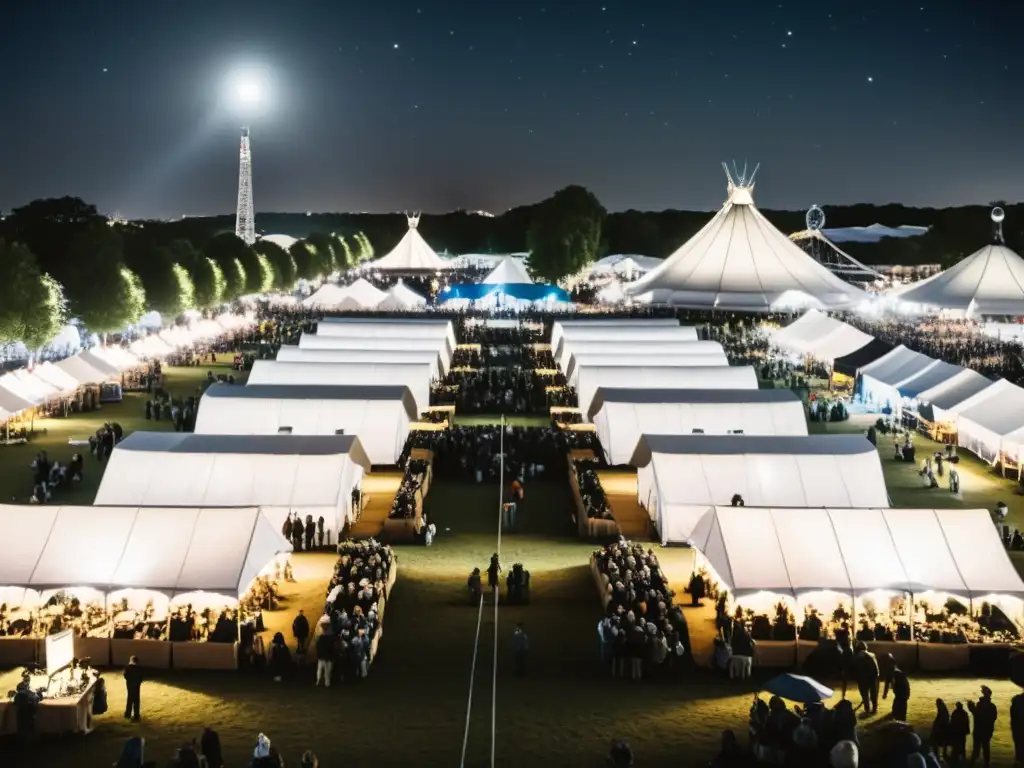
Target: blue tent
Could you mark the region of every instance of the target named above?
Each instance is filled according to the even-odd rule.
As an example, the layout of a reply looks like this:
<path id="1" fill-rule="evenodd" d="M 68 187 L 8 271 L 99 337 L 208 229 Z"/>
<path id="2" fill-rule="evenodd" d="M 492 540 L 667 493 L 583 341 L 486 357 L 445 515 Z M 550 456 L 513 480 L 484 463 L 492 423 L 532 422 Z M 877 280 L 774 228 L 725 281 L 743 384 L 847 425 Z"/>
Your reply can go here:
<path id="1" fill-rule="evenodd" d="M 539 284 L 457 284 L 446 287 L 441 293 L 439 299 L 441 303 L 455 299 L 464 299 L 472 301 L 476 301 L 496 293 L 505 295 L 516 299 L 527 301 L 546 301 L 571 302 L 570 298 L 566 291 L 556 286 Z"/>

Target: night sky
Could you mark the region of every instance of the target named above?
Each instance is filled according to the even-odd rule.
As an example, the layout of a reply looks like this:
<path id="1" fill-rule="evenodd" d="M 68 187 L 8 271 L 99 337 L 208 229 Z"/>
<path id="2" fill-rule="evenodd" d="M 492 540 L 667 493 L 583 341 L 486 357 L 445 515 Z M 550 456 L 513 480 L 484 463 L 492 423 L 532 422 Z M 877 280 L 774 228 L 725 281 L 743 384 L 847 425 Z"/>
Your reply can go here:
<path id="1" fill-rule="evenodd" d="M 1018 0 L 862 0 L 776 3 L 765 0 L 520 0 L 224 2 L 38 0 L 3 4 L 0 25 L 3 118 L 0 122 L 0 211 L 39 197 L 73 194 L 126 217 L 171 217 L 232 212 L 235 204 L 239 112 L 225 99 L 225 79 L 240 68 L 265 73 L 269 86 L 262 111 L 252 119 L 255 201 L 258 211 L 502 210 L 546 197 L 561 186 L 575 182 L 591 188 L 609 209 L 716 209 L 726 193 L 721 160 L 759 162 L 757 203 L 774 209 L 861 202 L 948 205 L 1024 199 L 1024 64 L 1019 53 L 1024 4 Z"/>

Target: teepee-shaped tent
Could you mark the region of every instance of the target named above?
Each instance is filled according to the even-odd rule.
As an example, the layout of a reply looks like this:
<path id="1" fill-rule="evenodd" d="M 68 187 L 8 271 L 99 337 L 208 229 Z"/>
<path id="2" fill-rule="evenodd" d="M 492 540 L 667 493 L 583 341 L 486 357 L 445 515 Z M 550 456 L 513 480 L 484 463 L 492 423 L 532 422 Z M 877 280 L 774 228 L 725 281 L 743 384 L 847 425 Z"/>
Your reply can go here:
<path id="1" fill-rule="evenodd" d="M 1024 259 L 1003 244 L 1001 226 L 1004 216 L 1002 209 L 996 207 L 991 214 L 997 229 L 995 241 L 965 258 L 949 269 L 908 287 L 904 286 L 891 292 L 902 302 L 932 306 L 939 309 L 958 310 L 977 315 L 1024 315 Z"/>
<path id="2" fill-rule="evenodd" d="M 425 298 L 405 285 L 400 279 L 396 284 L 389 288 L 384 299 L 375 308 L 379 310 L 406 310 L 425 306 L 427 302 Z"/>
<path id="3" fill-rule="evenodd" d="M 360 278 L 342 289 L 347 297 L 356 301 L 361 308 L 375 308 L 389 295 L 376 287 L 364 278 Z"/>
<path id="4" fill-rule="evenodd" d="M 450 268 L 449 264 L 439 257 L 436 253 L 418 232 L 419 214 L 407 217 L 409 229 L 398 244 L 386 255 L 375 261 L 370 262 L 369 266 L 374 269 L 401 272 L 436 271 Z"/>
<path id="5" fill-rule="evenodd" d="M 769 222 L 756 208 L 753 201 L 754 175 L 739 174 L 736 182 L 727 168 L 728 198 L 722 208 L 700 231 L 655 269 L 625 289 L 629 297 L 652 293 L 652 302 L 684 307 L 747 311 L 765 311 L 786 307 L 841 308 L 867 298 L 863 292 L 842 280 L 816 261 Z"/>
<path id="6" fill-rule="evenodd" d="M 506 256 L 482 281 L 483 284 L 529 284 L 533 282 L 523 264 L 510 256 Z"/>

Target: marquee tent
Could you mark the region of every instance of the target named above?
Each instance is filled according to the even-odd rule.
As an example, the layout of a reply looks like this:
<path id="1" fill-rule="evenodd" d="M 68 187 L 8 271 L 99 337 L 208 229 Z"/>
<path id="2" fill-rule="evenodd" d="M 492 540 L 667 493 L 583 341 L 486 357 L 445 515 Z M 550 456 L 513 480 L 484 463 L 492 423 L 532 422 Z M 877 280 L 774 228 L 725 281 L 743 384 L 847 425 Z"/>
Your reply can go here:
<path id="1" fill-rule="evenodd" d="M 750 506 L 872 508 L 889 507 L 889 502 L 878 451 L 863 435 L 771 436 L 650 435 L 643 434 L 629 463 L 638 468 L 638 498 L 656 523 L 663 543 L 689 541 L 700 518 L 717 505 L 730 504 L 736 493 Z"/>
<path id="2" fill-rule="evenodd" d="M 590 342 L 619 343 L 650 342 L 678 342 L 699 340 L 696 328 L 689 326 L 674 326 L 633 327 L 611 326 L 593 328 L 587 327 L 563 327 L 560 340 L 552 348 L 555 359 L 559 361 L 564 369 L 575 344 Z"/>
<path id="3" fill-rule="evenodd" d="M 402 350 L 411 351 L 436 350 L 447 369 L 452 358 L 452 350 L 446 338 L 428 339 L 408 339 L 396 338 L 324 336 L 308 333 L 301 333 L 297 347 L 301 350 L 376 350 L 383 351 L 390 350 L 397 351 Z"/>
<path id="4" fill-rule="evenodd" d="M 437 335 L 443 336 L 452 350 L 458 345 L 452 321 L 446 318 L 398 318 L 376 317 L 324 317 L 317 322 L 317 334 L 322 336 L 355 337 L 361 338 L 371 336 L 375 341 L 396 338 L 409 338 L 419 344 L 421 338 L 432 338 Z"/>
<path id="5" fill-rule="evenodd" d="M 429 363 L 432 367 L 432 377 L 438 379 L 443 377 L 447 369 L 440 354 L 436 351 L 407 349 L 401 350 L 349 349 L 305 349 L 292 345 L 282 345 L 277 352 L 276 360 L 282 362 L 341 363 Z"/>
<path id="6" fill-rule="evenodd" d="M 900 345 L 887 354 L 860 369 L 859 373 L 862 377 L 860 388 L 865 401 L 875 403 L 881 406 L 889 405 L 896 406 L 901 400 L 898 389 L 901 384 L 923 373 L 936 364 L 938 361 Z"/>
<path id="7" fill-rule="evenodd" d="M 650 360 L 655 367 L 666 365 L 728 365 L 723 347 L 720 343 L 712 341 L 686 341 L 670 343 L 639 343 L 634 345 L 624 344 L 577 343 L 572 345 L 573 353 L 569 354 L 564 369 L 565 374 L 571 377 L 584 360 L 587 364 L 630 365 L 644 366 Z M 659 364 L 658 360 L 671 361 Z M 682 363 L 677 361 L 683 359 Z"/>
<path id="8" fill-rule="evenodd" d="M 918 410 L 926 420 L 936 422 L 949 422 L 953 420 L 959 407 L 967 401 L 982 393 L 995 383 L 971 369 L 964 369 L 953 377 L 917 394 Z"/>
<path id="9" fill-rule="evenodd" d="M 523 264 L 510 256 L 506 256 L 481 282 L 490 285 L 495 284 L 499 285 L 512 284 L 530 284 L 534 282 Z"/>
<path id="10" fill-rule="evenodd" d="M 564 328 L 580 328 L 627 327 L 638 328 L 661 327 L 679 327 L 679 320 L 672 318 L 609 318 L 599 315 L 592 318 L 578 317 L 571 320 L 559 320 L 553 323 L 551 341 L 552 349 L 556 348 L 561 340 Z"/>
<path id="11" fill-rule="evenodd" d="M 584 354 L 575 354 L 570 356 L 569 367 L 566 373 L 569 385 L 575 387 L 578 382 L 580 370 L 590 367 L 664 368 L 729 366 L 724 352 L 709 351 L 704 353 L 655 355 Z M 691 342 L 691 344 L 698 344 L 702 342 Z"/>
<path id="12" fill-rule="evenodd" d="M 423 238 L 418 229 L 420 215 L 406 217 L 409 229 L 399 242 L 389 253 L 367 265 L 373 269 L 400 272 L 436 271 L 450 269 L 451 265 L 440 257 Z"/>
<path id="13" fill-rule="evenodd" d="M 575 369 L 574 356 L 579 355 L 617 355 L 625 357 L 680 354 L 679 349 L 690 349 L 697 344 L 717 344 L 717 342 L 675 341 L 636 341 L 630 342 L 620 341 L 606 342 L 590 340 L 590 341 L 567 343 L 563 348 L 561 355 L 555 357 L 556 361 L 563 371 L 571 371 Z"/>
<path id="14" fill-rule="evenodd" d="M 289 512 L 325 519 L 325 529 L 338 533 L 351 518 L 352 489 L 360 487 L 363 475 L 372 465 L 355 435 L 214 435 L 165 432 L 134 432 L 114 448 L 95 499 L 97 506 L 215 507 L 259 507 L 279 532 Z"/>
<path id="15" fill-rule="evenodd" d="M 1001 379 L 964 403 L 957 410 L 957 441 L 959 446 L 966 448 L 994 465 L 1002 452 L 1014 459 L 1018 457 L 1024 444 L 1024 389 Z"/>
<path id="16" fill-rule="evenodd" d="M 652 293 L 652 302 L 677 306 L 723 310 L 766 311 L 784 307 L 805 306 L 824 308 L 846 307 L 866 299 L 866 294 L 842 280 L 810 256 L 770 223 L 754 206 L 752 177 L 735 183 L 728 173 L 728 198 L 719 212 L 695 235 L 655 269 L 624 289 L 628 297 Z"/>
<path id="17" fill-rule="evenodd" d="M 811 309 L 791 324 L 775 332 L 772 336 L 773 343 L 792 354 L 806 355 L 822 360 L 830 361 L 838 357 L 842 357 L 863 347 L 872 340 L 871 336 L 848 324 L 827 315 L 815 309 Z"/>
<path id="18" fill-rule="evenodd" d="M 963 367 L 945 362 L 940 360 L 917 375 L 902 382 L 897 388 L 900 395 L 909 400 L 916 400 L 922 391 L 926 391 L 955 377 L 965 370 Z"/>
<path id="19" fill-rule="evenodd" d="M 110 372 L 110 368 L 105 363 L 101 369 L 87 360 L 83 351 L 74 356 L 54 363 L 55 367 L 76 380 L 80 386 L 101 384 L 109 380 L 115 375 Z"/>
<path id="20" fill-rule="evenodd" d="M 13 395 L 34 405 L 40 404 L 59 394 L 53 387 L 23 371 L 20 376 L 18 370 L 0 376 L 0 391 Z"/>
<path id="21" fill-rule="evenodd" d="M 386 295 L 376 307 L 377 310 L 405 310 L 423 307 L 427 304 L 427 300 L 417 292 L 405 285 L 400 279 L 396 284 L 392 286 L 386 291 Z"/>
<path id="22" fill-rule="evenodd" d="M 593 422 L 608 464 L 621 465 L 629 463 L 643 434 L 684 434 L 698 433 L 716 435 L 739 433 L 754 435 L 807 435 L 807 422 L 802 401 L 791 390 L 701 390 L 615 389 L 602 387 L 591 405 L 588 417 Z"/>
<path id="23" fill-rule="evenodd" d="M 357 436 L 372 465 L 392 465 L 397 463 L 409 434 L 409 423 L 418 419 L 414 399 L 406 386 L 324 386 L 250 385 L 242 387 L 225 384 L 214 384 L 208 388 L 200 400 L 195 427 L 195 434 L 218 435 L 274 435 L 283 433 L 298 435 L 329 435 L 342 434 Z"/>
<path id="24" fill-rule="evenodd" d="M 325 284 L 308 297 L 303 300 L 303 305 L 309 307 L 316 307 L 333 310 L 346 311 L 363 309 L 365 306 L 348 294 L 344 288 L 333 284 Z"/>
<path id="25" fill-rule="evenodd" d="M 57 367 L 54 363 L 47 361 L 36 366 L 33 370 L 33 375 L 54 387 L 59 391 L 63 393 L 67 393 L 74 392 L 80 385 L 77 380 Z"/>
<path id="26" fill-rule="evenodd" d="M 88 586 L 105 592 L 128 587 L 173 593 L 201 591 L 217 594 L 232 601 L 244 595 L 252 581 L 281 553 L 291 551 L 292 546 L 266 516 L 254 507 L 224 508 L 81 506 L 0 506 L 0 533 L 6 541 L 18 541 L 0 562 L 0 587 L 20 587 L 37 591 Z"/>
<path id="27" fill-rule="evenodd" d="M 316 363 L 257 360 L 253 364 L 246 386 L 261 384 L 290 385 L 399 385 L 407 387 L 412 394 L 418 414 L 425 411 L 429 404 L 433 365 L 429 363 Z"/>
<path id="28" fill-rule="evenodd" d="M 874 509 L 788 509 L 714 506 L 698 523 L 692 540 L 727 587 L 739 598 L 763 591 L 798 595 L 809 592 L 832 591 L 853 597 L 880 590 L 911 593 L 940 592 L 977 600 L 997 596 L 1024 597 L 1024 585 L 1010 561 L 986 510 Z"/>
<path id="29" fill-rule="evenodd" d="M 750 366 L 712 366 L 705 367 L 647 368 L 613 367 L 592 367 L 579 370 L 577 385 L 578 403 L 583 412 L 589 412 L 601 388 L 637 388 L 689 390 L 712 389 L 735 389 L 758 390 L 757 372 Z"/>
<path id="30" fill-rule="evenodd" d="M 30 400 L 16 394 L 9 389 L 0 386 L 0 419 L 5 420 L 18 413 L 29 409 L 37 405 Z"/>
<path id="31" fill-rule="evenodd" d="M 893 350 L 893 345 L 878 339 L 873 339 L 862 347 L 848 354 L 835 358 L 832 362 L 833 372 L 854 378 L 859 370 Z"/>
<path id="32" fill-rule="evenodd" d="M 599 276 L 612 274 L 629 280 L 649 272 L 662 264 L 664 259 L 642 255 L 614 254 L 602 258 L 592 264 L 585 272 L 590 276 Z"/>
<path id="33" fill-rule="evenodd" d="M 1024 259 L 1001 243 L 995 243 L 984 247 L 938 275 L 902 291 L 898 297 L 901 302 L 931 306 L 940 309 L 963 311 L 973 315 L 1024 315 Z"/>

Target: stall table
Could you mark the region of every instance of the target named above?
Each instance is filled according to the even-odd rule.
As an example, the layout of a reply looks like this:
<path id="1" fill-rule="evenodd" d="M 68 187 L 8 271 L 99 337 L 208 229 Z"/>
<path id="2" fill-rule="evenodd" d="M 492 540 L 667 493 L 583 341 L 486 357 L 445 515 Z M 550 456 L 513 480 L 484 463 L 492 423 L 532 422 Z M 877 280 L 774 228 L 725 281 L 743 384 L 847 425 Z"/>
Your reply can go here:
<path id="1" fill-rule="evenodd" d="M 87 734 L 93 730 L 92 704 L 98 678 L 94 676 L 88 687 L 81 693 L 74 696 L 55 698 L 44 698 L 37 709 L 35 727 L 37 734 Z M 0 734 L 7 735 L 15 734 L 17 730 L 17 720 L 14 705 L 5 697 L 0 702 Z M 14 690 L 21 679 L 21 669 L 16 669 L 0 674 L 0 691 L 6 694 L 7 690 Z M 33 689 L 37 688 L 36 681 L 40 679 L 37 675 L 31 684 Z M 45 685 L 45 675 L 41 681 Z"/>

